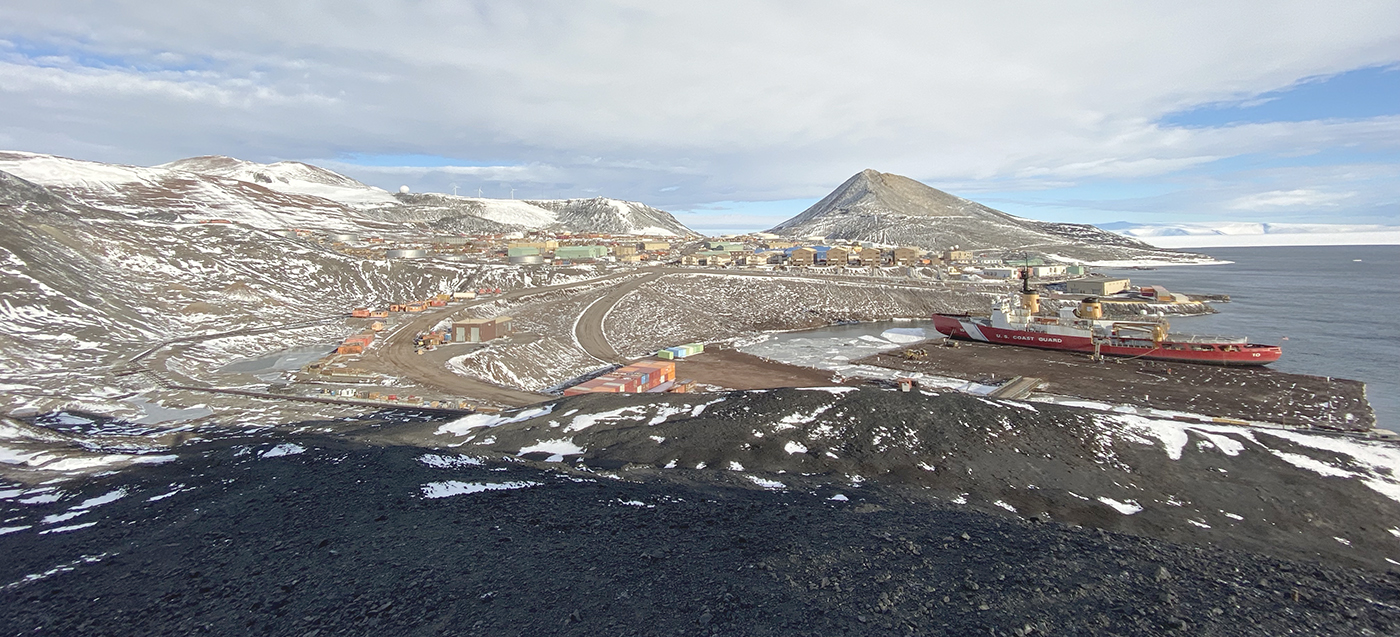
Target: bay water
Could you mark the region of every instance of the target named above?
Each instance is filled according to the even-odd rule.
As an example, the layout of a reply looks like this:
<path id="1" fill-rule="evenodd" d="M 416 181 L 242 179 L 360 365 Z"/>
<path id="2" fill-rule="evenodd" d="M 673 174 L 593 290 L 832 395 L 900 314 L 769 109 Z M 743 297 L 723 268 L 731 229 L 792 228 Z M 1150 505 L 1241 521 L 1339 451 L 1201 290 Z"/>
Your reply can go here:
<path id="1" fill-rule="evenodd" d="M 1130 278 L 1133 285 L 1160 285 L 1175 293 L 1228 294 L 1232 301 L 1213 305 L 1220 313 L 1200 317 L 1171 318 L 1172 332 L 1247 336 L 1251 342 L 1282 345 L 1284 356 L 1270 367 L 1287 372 L 1365 381 L 1368 397 L 1376 413 L 1378 427 L 1400 432 L 1400 315 L 1400 246 L 1290 246 L 1284 247 L 1214 248 L 1188 250 L 1229 262 L 1221 265 L 1177 266 L 1147 270 L 1131 269 L 1100 270 L 1105 274 Z"/>

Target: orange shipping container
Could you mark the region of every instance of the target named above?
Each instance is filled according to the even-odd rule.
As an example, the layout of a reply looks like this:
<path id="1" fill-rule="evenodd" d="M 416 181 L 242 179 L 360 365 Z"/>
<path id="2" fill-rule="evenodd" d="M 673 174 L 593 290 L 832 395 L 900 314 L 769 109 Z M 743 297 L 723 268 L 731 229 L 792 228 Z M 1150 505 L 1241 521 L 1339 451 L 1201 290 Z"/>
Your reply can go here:
<path id="1" fill-rule="evenodd" d="M 370 317 L 370 311 L 366 308 L 355 308 L 352 312 L 352 317 L 357 318 L 366 318 Z"/>
<path id="2" fill-rule="evenodd" d="M 337 354 L 359 354 L 363 352 L 363 346 L 356 344 L 345 344 L 337 348 Z"/>

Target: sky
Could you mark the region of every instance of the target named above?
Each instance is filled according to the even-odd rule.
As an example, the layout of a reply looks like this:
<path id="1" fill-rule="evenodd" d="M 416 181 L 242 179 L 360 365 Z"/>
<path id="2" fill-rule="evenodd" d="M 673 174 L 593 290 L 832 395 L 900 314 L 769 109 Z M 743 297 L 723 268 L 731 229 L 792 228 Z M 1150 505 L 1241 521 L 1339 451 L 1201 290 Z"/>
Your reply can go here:
<path id="1" fill-rule="evenodd" d="M 261 162 L 296 160 L 320 165 L 383 188 L 536 199 L 604 196 L 653 204 L 701 231 L 761 230 L 799 213 L 863 168 L 896 173 L 1020 216 L 1054 221 L 1155 223 L 1254 222 L 1400 225 L 1400 13 L 1394 2 L 981 2 L 481 1 L 191 2 L 50 0 L 0 3 L 0 148 L 143 166 L 212 153 Z"/>

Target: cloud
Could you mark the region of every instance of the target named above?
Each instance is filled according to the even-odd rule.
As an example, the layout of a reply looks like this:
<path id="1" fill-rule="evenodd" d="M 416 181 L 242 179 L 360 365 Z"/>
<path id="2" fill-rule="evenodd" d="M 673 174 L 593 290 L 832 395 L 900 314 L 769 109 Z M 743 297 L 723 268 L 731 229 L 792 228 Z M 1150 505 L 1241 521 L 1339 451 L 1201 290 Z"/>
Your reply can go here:
<path id="1" fill-rule="evenodd" d="M 1242 154 L 1310 155 L 1341 147 L 1393 154 L 1400 148 L 1400 123 L 1394 118 L 1185 129 L 1158 124 L 1166 114 L 1200 105 L 1261 95 L 1307 78 L 1397 61 L 1400 18 L 1391 3 L 1232 2 L 1164 5 L 1103 2 L 938 4 L 918 2 L 852 3 L 646 2 L 401 2 L 353 0 L 321 4 L 249 1 L 230 6 L 180 2 L 90 1 L 0 6 L 0 135 L 22 149 L 149 165 L 190 155 L 218 153 L 256 160 L 342 158 L 355 154 L 441 157 L 443 166 L 383 167 L 342 161 L 332 168 L 386 188 L 407 181 L 417 190 L 510 183 L 538 197 L 610 195 L 684 210 L 712 202 L 818 198 L 863 167 L 903 174 L 935 184 L 997 184 L 1032 189 L 1107 180 L 1148 180 L 1187 174 Z"/>
<path id="2" fill-rule="evenodd" d="M 1252 211 L 1287 208 L 1337 207 L 1341 201 L 1357 196 L 1355 192 L 1341 193 L 1329 193 L 1305 189 L 1295 189 L 1284 191 L 1277 190 L 1259 193 L 1236 199 L 1227 205 L 1231 209 Z"/>

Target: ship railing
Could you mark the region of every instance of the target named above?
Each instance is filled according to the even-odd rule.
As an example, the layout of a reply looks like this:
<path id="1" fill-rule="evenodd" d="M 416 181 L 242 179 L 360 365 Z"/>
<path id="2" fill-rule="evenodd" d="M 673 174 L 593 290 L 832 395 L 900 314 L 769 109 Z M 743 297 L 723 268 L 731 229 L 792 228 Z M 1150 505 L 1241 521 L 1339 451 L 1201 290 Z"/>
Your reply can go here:
<path id="1" fill-rule="evenodd" d="M 1231 344 L 1240 345 L 1247 344 L 1247 338 L 1239 337 L 1208 335 L 1182 334 L 1173 332 L 1169 336 L 1167 340 L 1179 343 L 1200 343 Z"/>

